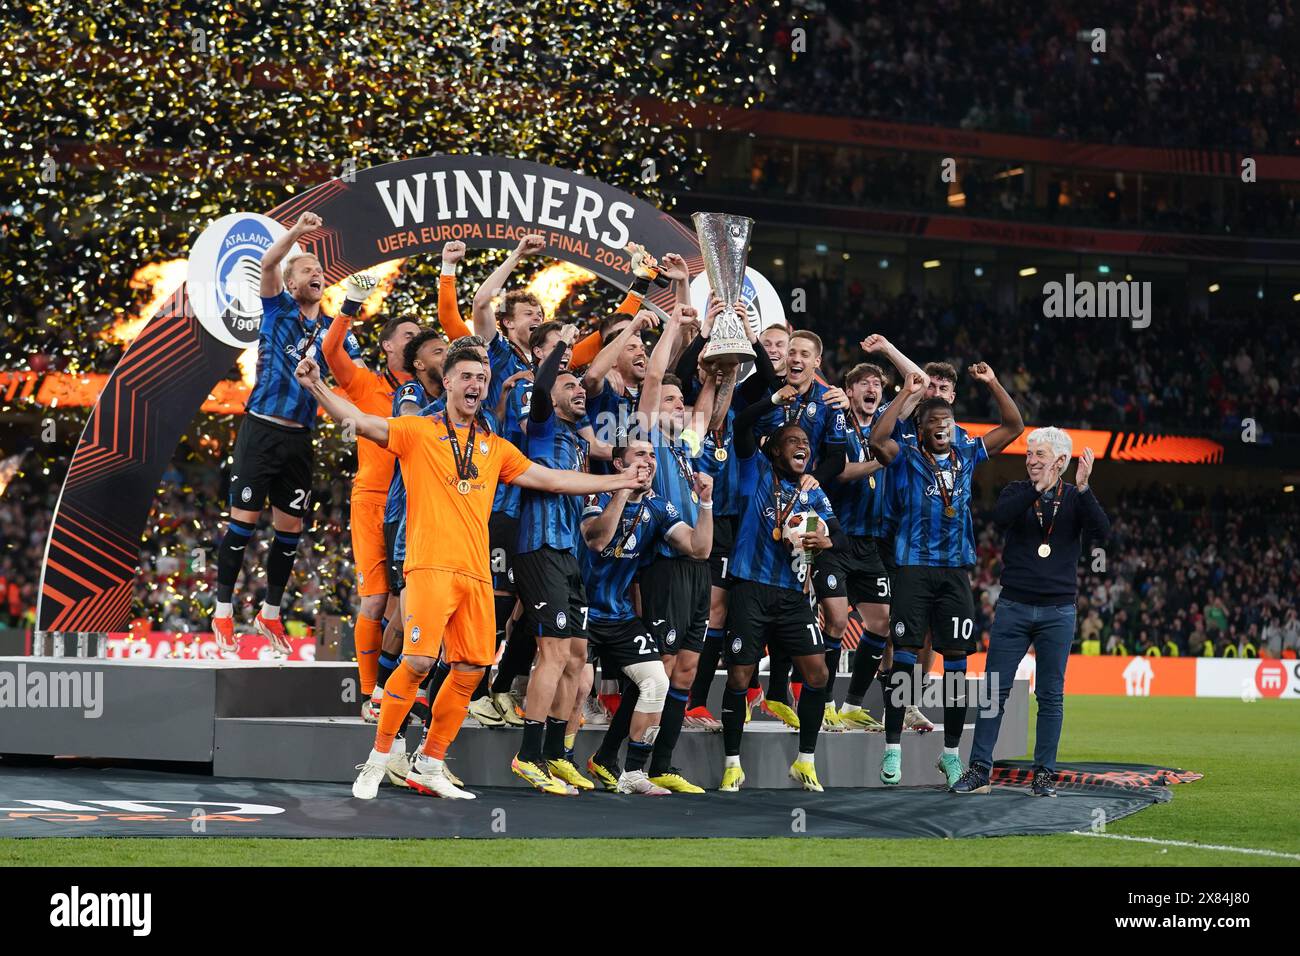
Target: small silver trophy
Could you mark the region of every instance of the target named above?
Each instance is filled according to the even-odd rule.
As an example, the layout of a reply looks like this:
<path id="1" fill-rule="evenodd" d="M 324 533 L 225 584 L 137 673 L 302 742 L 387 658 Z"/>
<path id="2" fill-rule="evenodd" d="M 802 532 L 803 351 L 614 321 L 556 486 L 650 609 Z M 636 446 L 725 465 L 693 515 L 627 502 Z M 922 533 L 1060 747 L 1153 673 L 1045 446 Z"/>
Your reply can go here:
<path id="1" fill-rule="evenodd" d="M 743 287 L 747 259 L 754 220 L 748 217 L 718 213 L 694 213 L 692 218 L 697 234 L 705 271 L 713 296 L 724 304 L 724 309 L 714 322 L 709 339 L 701 354 L 701 360 L 734 357 L 742 360 L 755 358 L 755 353 L 746 334 L 746 318 L 736 312 L 734 304 L 739 298 Z"/>

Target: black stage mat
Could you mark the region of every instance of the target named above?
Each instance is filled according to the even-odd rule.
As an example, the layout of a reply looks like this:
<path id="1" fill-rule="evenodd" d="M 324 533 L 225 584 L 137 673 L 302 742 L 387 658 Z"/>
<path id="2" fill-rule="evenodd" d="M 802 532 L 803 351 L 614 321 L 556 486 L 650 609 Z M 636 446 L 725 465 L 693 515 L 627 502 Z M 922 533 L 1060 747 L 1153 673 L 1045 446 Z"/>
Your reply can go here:
<path id="1" fill-rule="evenodd" d="M 402 838 L 439 837 L 486 838 L 623 838 L 714 837 L 745 838 L 806 836 L 851 838 L 960 837 L 1048 834 L 1092 829 L 1172 798 L 1165 786 L 1082 785 L 1062 787 L 1057 799 L 1031 798 L 1021 786 L 999 785 L 990 795 L 959 797 L 935 787 L 884 789 L 833 789 L 821 794 L 792 790 L 749 790 L 734 794 L 675 795 L 655 798 L 592 793 L 566 799 L 514 788 L 476 788 L 478 800 L 444 801 L 384 785 L 375 801 L 353 800 L 349 785 L 235 780 L 129 769 L 75 766 L 44 769 L 0 764 L 0 837 L 134 836 L 349 837 Z M 1124 765 L 1108 765 L 1109 769 L 1122 773 Z"/>

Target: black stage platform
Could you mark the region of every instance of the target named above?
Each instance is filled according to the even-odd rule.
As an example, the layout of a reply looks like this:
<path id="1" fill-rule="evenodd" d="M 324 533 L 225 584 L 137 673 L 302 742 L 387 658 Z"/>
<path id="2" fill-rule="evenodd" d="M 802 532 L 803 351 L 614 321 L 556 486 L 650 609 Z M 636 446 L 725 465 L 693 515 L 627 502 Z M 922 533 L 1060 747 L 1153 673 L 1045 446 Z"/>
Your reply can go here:
<path id="1" fill-rule="evenodd" d="M 793 790 L 746 789 L 739 793 L 649 798 L 592 793 L 566 799 L 513 788 L 476 788 L 476 801 L 443 801 L 384 785 L 376 801 L 353 800 L 348 785 L 328 783 L 278 783 L 50 762 L 42 767 L 0 760 L 0 837 L 192 837 L 549 838 L 788 837 L 879 838 L 1035 835 L 1090 830 L 1102 812 L 1107 824 L 1172 797 L 1163 785 L 1130 786 L 1112 783 L 1063 786 L 1057 799 L 1033 798 L 1023 786 L 1000 785 L 988 796 L 957 797 L 936 786 L 889 789 L 838 788 L 819 794 Z M 1126 766 L 1113 766 L 1114 779 L 1130 779 Z M 1177 780 L 1181 772 L 1169 770 L 1164 779 Z"/>

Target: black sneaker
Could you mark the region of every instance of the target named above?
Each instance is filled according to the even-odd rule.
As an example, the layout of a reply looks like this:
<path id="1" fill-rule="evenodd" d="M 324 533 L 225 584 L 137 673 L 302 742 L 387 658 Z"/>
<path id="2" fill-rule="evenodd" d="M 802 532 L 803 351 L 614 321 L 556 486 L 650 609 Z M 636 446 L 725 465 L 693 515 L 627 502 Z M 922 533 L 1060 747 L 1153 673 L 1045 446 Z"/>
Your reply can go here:
<path id="1" fill-rule="evenodd" d="M 991 789 L 989 770 L 977 765 L 972 765 L 966 769 L 951 788 L 951 792 L 959 794 L 988 794 Z"/>
<path id="2" fill-rule="evenodd" d="M 1057 793 L 1054 783 L 1054 773 L 1044 768 L 1035 768 L 1031 789 L 1031 795 L 1045 797 L 1056 797 Z"/>

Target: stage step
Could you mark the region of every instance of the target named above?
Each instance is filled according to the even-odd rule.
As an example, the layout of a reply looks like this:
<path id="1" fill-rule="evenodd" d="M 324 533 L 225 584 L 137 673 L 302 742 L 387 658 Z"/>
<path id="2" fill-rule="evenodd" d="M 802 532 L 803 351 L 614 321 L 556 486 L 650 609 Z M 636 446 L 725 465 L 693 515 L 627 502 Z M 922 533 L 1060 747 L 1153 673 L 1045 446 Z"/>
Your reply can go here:
<path id="1" fill-rule="evenodd" d="M 355 779 L 355 766 L 365 760 L 373 744 L 375 726 L 350 718 L 217 718 L 213 771 L 218 777 L 345 782 Z M 521 730 L 488 729 L 468 718 L 452 748 L 448 764 L 470 786 L 527 786 L 509 768 L 520 743 Z M 817 752 L 818 773 L 824 787 L 882 786 L 877 772 L 884 747 L 884 733 L 849 732 L 820 734 Z M 756 718 L 747 727 L 741 754 L 749 788 L 780 788 L 797 786 L 786 774 L 797 753 L 798 733 L 773 720 Z M 724 756 L 721 733 L 685 728 L 673 758 L 687 778 L 708 790 L 720 784 Z M 934 765 L 943 749 L 942 712 L 926 711 L 937 730 L 927 734 L 904 733 L 904 785 L 939 783 L 941 778 Z M 1012 689 L 995 758 L 1023 757 L 1027 742 L 1027 684 L 1021 681 Z M 585 760 L 597 749 L 606 728 L 589 726 L 581 731 L 575 748 L 585 772 Z M 408 752 L 414 752 L 419 741 L 419 727 L 413 723 L 408 729 Z M 968 723 L 960 747 L 964 760 L 969 754 L 972 728 Z"/>

